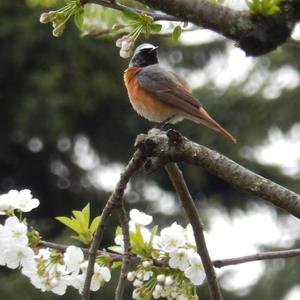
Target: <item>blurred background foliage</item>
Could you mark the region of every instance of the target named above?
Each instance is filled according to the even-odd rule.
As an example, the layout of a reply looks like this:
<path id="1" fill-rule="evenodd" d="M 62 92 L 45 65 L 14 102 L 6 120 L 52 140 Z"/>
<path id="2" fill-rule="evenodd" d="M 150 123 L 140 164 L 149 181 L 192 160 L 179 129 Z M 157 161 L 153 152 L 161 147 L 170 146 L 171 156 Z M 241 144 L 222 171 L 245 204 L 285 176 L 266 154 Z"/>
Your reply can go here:
<path id="1" fill-rule="evenodd" d="M 88 37 L 80 38 L 77 28 L 70 21 L 63 36 L 58 39 L 51 36 L 48 26 L 41 26 L 38 21 L 41 12 L 55 4 L 55 0 L 41 1 L 34 0 L 22 1 L 1 0 L 0 5 L 0 64 L 1 68 L 0 77 L 0 194 L 12 189 L 29 188 L 41 202 L 41 206 L 29 215 L 29 220 L 41 233 L 45 239 L 69 244 L 68 233 L 53 217 L 60 215 L 70 215 L 72 209 L 80 209 L 90 201 L 95 216 L 102 209 L 123 165 L 127 162 L 134 150 L 133 146 L 136 135 L 151 128 L 152 124 L 138 117 L 129 104 L 122 77 L 128 62 L 120 58 L 113 39 Z M 208 129 L 186 122 L 175 126 L 186 136 L 226 155 L 246 167 L 299 193 L 299 168 L 292 172 L 284 172 L 284 166 L 276 164 L 264 164 L 258 157 L 260 147 L 267 145 L 274 136 L 287 137 L 294 133 L 299 140 L 300 134 L 298 122 L 300 117 L 299 100 L 300 88 L 297 79 L 299 68 L 299 47 L 294 44 L 286 44 L 280 49 L 266 56 L 254 60 L 245 77 L 220 88 L 214 82 L 214 72 L 226 71 L 221 58 L 233 44 L 220 39 L 198 45 L 173 44 L 169 39 L 154 37 L 150 41 L 160 45 L 160 58 L 166 64 L 177 69 L 179 73 L 197 83 L 199 69 L 207 72 L 199 74 L 202 82 L 194 92 L 211 114 L 239 140 L 237 146 L 230 144 L 220 136 Z M 186 220 L 176 202 L 170 183 L 163 170 L 146 178 L 139 173 L 133 180 L 126 196 L 126 207 L 136 207 L 154 215 L 157 223 L 164 224 L 177 220 L 185 224 Z M 230 186 L 203 170 L 190 166 L 182 165 L 187 182 L 207 224 L 213 223 L 207 209 L 211 204 L 227 215 L 237 209 L 246 210 L 256 199 Z M 225 299 L 258 300 L 281 300 L 285 298 L 289 290 L 300 283 L 300 259 L 292 259 L 281 263 L 279 268 L 275 262 L 268 262 L 258 283 L 237 292 L 223 286 Z M 35 290 L 26 279 L 16 272 L 1 268 L 0 279 L 0 299 L 58 299 L 56 295 Z M 115 221 L 113 217 L 105 234 L 104 246 L 112 244 Z M 102 297 L 113 299 L 114 286 L 112 282 L 100 291 Z M 289 76 L 292 72 L 295 76 L 286 85 L 281 86 L 276 80 Z M 299 233 L 287 247 L 300 247 Z M 77 299 L 75 291 L 71 290 L 62 299 Z M 205 285 L 201 290 L 201 300 L 209 299 Z M 274 217 L 279 220 L 285 214 L 274 209 Z M 290 73 L 279 72 L 285 66 Z M 230 278 L 230 273 L 222 276 Z"/>

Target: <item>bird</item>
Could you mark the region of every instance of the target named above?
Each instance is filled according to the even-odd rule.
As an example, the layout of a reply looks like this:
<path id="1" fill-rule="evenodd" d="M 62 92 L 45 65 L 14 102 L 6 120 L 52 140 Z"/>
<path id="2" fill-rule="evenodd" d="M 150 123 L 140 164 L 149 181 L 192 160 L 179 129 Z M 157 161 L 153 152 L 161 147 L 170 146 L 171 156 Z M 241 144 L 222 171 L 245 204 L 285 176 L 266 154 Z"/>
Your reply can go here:
<path id="1" fill-rule="evenodd" d="M 124 81 L 130 102 L 136 112 L 141 116 L 151 121 L 164 125 L 167 124 L 174 124 L 184 119 L 187 119 L 199 124 L 202 124 L 216 131 L 233 143 L 237 142 L 235 138 L 212 118 L 209 114 L 203 107 L 197 98 L 193 96 L 192 91 L 187 81 L 174 72 L 161 65 L 158 60 L 157 51 L 158 47 L 149 43 L 145 43 L 138 46 L 135 50 L 127 68 L 124 72 Z"/>

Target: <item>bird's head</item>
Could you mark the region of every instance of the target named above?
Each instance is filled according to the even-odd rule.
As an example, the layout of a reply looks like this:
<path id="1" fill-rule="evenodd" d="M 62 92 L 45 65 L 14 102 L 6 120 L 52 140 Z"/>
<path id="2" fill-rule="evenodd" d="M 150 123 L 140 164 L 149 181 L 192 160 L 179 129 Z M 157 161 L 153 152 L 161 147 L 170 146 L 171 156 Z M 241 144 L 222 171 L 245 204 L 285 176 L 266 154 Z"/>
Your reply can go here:
<path id="1" fill-rule="evenodd" d="M 145 43 L 140 45 L 136 48 L 132 58 L 129 64 L 130 67 L 144 67 L 150 65 L 159 63 L 158 62 L 157 53 L 157 49 L 158 47 L 148 43 Z"/>

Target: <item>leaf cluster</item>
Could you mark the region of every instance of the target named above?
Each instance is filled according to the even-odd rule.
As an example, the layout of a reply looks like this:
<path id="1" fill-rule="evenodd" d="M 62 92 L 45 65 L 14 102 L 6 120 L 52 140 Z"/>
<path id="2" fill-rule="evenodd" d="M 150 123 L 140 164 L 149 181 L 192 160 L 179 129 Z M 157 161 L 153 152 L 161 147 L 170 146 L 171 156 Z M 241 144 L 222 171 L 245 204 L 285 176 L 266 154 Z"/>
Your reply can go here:
<path id="1" fill-rule="evenodd" d="M 74 231 L 78 235 L 72 236 L 73 239 L 78 240 L 85 244 L 85 245 L 89 245 L 92 241 L 93 235 L 96 230 L 101 218 L 100 216 L 95 217 L 90 224 L 90 204 L 88 203 L 81 211 L 79 210 L 73 210 L 72 212 L 73 216 L 69 217 L 63 216 L 56 217 L 56 221 L 57 220 L 62 223 L 69 228 Z"/>
<path id="2" fill-rule="evenodd" d="M 280 6 L 281 0 L 246 0 L 246 3 L 250 10 L 250 13 L 255 14 L 271 14 L 278 13 L 280 10 Z"/>

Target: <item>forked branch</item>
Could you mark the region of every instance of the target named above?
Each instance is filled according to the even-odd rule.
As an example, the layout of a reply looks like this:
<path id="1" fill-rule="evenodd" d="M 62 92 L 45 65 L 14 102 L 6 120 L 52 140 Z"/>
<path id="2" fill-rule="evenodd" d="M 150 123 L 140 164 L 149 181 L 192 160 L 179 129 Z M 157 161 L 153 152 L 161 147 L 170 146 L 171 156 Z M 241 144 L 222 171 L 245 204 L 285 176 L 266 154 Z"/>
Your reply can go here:
<path id="1" fill-rule="evenodd" d="M 157 131 L 150 131 L 148 135 L 140 135 L 136 142 L 137 146 L 148 156 L 148 160 L 145 166 L 145 170 L 149 173 L 154 171 L 169 162 L 183 162 L 200 167 L 220 178 L 235 187 L 245 191 L 255 196 L 262 198 L 276 206 L 290 213 L 300 219 L 300 195 L 297 194 L 249 170 L 223 155 L 215 151 L 191 141 L 173 129 L 167 132 Z"/>
<path id="2" fill-rule="evenodd" d="M 201 258 L 205 272 L 212 300 L 223 300 L 220 288 L 217 281 L 216 276 L 214 269 L 206 244 L 204 234 L 203 226 L 197 211 L 197 209 L 191 196 L 182 174 L 177 164 L 173 163 L 165 164 L 165 168 L 174 187 L 184 208 L 194 232 L 195 239 L 197 248 L 197 251 Z"/>

